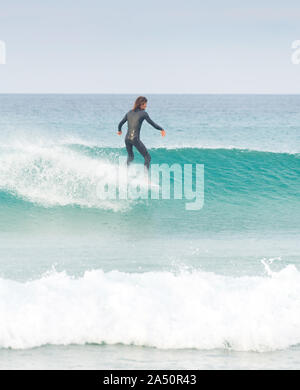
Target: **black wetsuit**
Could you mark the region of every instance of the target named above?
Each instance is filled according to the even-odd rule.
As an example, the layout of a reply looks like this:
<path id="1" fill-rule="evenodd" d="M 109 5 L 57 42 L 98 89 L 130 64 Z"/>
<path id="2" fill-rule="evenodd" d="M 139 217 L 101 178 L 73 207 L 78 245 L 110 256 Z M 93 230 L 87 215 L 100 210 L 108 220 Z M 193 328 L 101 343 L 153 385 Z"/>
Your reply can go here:
<path id="1" fill-rule="evenodd" d="M 124 117 L 119 124 L 118 129 L 120 132 L 122 129 L 122 127 L 125 122 L 128 121 L 128 130 L 125 139 L 126 148 L 128 153 L 128 157 L 127 162 L 128 166 L 133 160 L 134 158 L 133 149 L 134 145 L 143 156 L 145 161 L 145 166 L 149 169 L 151 157 L 147 149 L 140 139 L 140 132 L 143 120 L 145 120 L 155 128 L 159 130 L 164 130 L 160 126 L 153 122 L 146 111 L 139 109 L 128 111 Z"/>

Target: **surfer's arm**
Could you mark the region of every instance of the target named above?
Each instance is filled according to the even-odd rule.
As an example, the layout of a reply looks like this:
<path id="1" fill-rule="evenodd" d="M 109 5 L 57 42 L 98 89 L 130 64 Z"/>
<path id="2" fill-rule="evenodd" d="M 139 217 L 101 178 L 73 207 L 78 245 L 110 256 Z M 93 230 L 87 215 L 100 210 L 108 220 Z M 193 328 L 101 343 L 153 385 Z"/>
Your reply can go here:
<path id="1" fill-rule="evenodd" d="M 121 132 L 122 131 L 122 127 L 127 120 L 127 114 L 126 114 L 119 124 L 118 127 L 118 132 Z"/>
<path id="2" fill-rule="evenodd" d="M 157 124 L 153 121 L 152 120 L 149 116 L 149 115 L 146 111 L 145 114 L 145 118 L 148 123 L 158 130 L 162 131 L 163 129 L 162 127 Z"/>

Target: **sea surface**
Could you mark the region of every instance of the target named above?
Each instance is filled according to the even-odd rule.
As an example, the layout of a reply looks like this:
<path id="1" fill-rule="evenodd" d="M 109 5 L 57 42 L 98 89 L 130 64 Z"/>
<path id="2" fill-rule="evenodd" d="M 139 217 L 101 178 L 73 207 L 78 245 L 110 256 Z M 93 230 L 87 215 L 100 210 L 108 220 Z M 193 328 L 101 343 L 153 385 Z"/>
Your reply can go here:
<path id="1" fill-rule="evenodd" d="M 121 157 L 127 157 L 124 145 L 125 123 L 122 138 L 116 134 L 118 123 L 133 105 L 136 95 L 0 95 L 0 369 L 56 369 L 300 369 L 300 95 L 149 95 L 147 113 L 166 130 L 166 138 L 145 122 L 140 136 L 151 154 L 153 164 L 204 164 L 204 206 L 199 210 L 186 210 L 186 199 L 104 199 L 99 196 L 105 172 L 112 178 Z M 135 155 L 136 167 L 144 161 L 137 151 Z"/>

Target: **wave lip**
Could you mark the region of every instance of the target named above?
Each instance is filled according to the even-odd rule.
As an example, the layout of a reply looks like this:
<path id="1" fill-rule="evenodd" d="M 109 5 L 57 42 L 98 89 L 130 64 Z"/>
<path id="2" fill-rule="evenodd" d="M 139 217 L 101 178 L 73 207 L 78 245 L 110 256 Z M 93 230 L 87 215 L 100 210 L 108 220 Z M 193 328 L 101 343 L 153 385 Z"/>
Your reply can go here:
<path id="1" fill-rule="evenodd" d="M 262 352 L 283 349 L 300 343 L 300 272 L 291 265 L 278 272 L 269 271 L 264 277 L 228 277 L 200 271 L 174 273 L 168 272 L 151 272 L 140 274 L 131 274 L 114 271 L 105 273 L 101 270 L 87 271 L 82 278 L 74 278 L 62 273 L 52 272 L 37 280 L 21 283 L 0 278 L 1 299 L 0 306 L 0 348 L 25 349 L 50 344 L 62 345 L 91 343 L 102 344 L 121 344 L 171 349 L 193 348 L 198 349 L 231 349 L 237 351 L 255 351 Z"/>

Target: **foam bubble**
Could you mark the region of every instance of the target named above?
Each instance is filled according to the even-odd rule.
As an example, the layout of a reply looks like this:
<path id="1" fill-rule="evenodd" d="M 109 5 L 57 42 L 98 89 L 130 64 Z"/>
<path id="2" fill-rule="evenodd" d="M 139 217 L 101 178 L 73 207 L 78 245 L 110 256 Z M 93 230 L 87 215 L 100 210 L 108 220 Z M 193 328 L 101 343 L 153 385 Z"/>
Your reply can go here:
<path id="1" fill-rule="evenodd" d="M 237 278 L 199 271 L 189 272 L 185 271 L 175 274 L 170 272 L 126 273 L 115 271 L 105 273 L 101 270 L 87 271 L 82 278 L 75 278 L 63 273 L 53 272 L 37 280 L 21 283 L 0 278 L 1 299 L 0 304 L 0 346 L 6 348 L 30 348 L 48 344 L 67 344 L 102 343 L 112 344 L 121 343 L 128 345 L 147 346 L 165 349 L 172 348 L 188 348 L 205 349 L 228 348 L 239 351 L 269 351 L 287 348 L 300 342 L 300 274 L 294 265 L 290 265 L 280 271 L 264 276 Z"/>
<path id="2" fill-rule="evenodd" d="M 46 207 L 74 205 L 120 211 L 128 209 L 134 201 L 128 200 L 122 200 L 101 196 L 101 190 L 107 185 L 113 186 L 126 180 L 126 167 L 121 167 L 105 158 L 93 158 L 69 149 L 63 146 L 47 146 L 29 143 L 18 146 L 1 148 L 0 161 L 0 189 L 15 194 L 23 199 Z M 133 185 L 144 185 L 143 181 L 134 180 Z"/>

